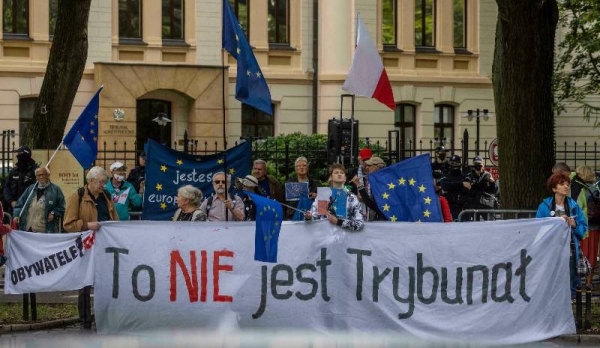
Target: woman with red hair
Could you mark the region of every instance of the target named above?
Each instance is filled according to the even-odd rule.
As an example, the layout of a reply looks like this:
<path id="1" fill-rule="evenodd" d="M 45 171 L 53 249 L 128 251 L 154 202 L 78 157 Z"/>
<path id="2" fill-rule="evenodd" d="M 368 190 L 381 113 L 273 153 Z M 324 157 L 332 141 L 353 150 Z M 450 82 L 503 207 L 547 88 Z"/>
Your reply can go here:
<path id="1" fill-rule="evenodd" d="M 568 175 L 560 172 L 554 174 L 548 179 L 547 184 L 548 189 L 552 191 L 553 195 L 544 199 L 538 208 L 536 218 L 557 217 L 563 218 L 570 228 L 571 234 L 570 275 L 572 294 L 580 284 L 580 280 L 577 276 L 576 271 L 576 267 L 579 255 L 579 242 L 584 236 L 588 228 L 586 219 L 581 209 L 575 200 L 568 196 L 570 188 L 571 181 Z"/>

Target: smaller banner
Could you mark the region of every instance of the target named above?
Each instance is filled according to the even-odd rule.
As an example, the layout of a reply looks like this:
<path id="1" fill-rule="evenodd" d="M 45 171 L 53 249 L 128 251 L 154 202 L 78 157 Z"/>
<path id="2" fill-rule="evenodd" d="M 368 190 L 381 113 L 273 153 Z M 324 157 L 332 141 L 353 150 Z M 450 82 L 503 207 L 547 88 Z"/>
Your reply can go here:
<path id="1" fill-rule="evenodd" d="M 208 197 L 214 192 L 212 184 L 212 175 L 217 172 L 227 171 L 231 178 L 231 186 L 235 182 L 234 179 L 238 177 L 242 178 L 250 173 L 252 152 L 251 151 L 251 143 L 246 141 L 226 151 L 212 155 L 200 156 L 188 154 L 168 148 L 150 139 L 146 147 L 147 154 L 146 179 L 144 197 L 143 216 L 144 220 L 171 220 L 177 208 L 176 200 L 178 188 L 187 185 L 195 186 L 203 192 L 204 197 Z"/>
<path id="2" fill-rule="evenodd" d="M 8 257 L 5 274 L 5 294 L 18 294 L 43 291 L 44 292 L 76 290 L 88 285 L 92 285 L 94 281 L 94 263 L 93 244 L 95 235 L 92 231 L 63 234 L 57 234 L 35 233 L 15 230 L 8 235 L 7 253 Z"/>

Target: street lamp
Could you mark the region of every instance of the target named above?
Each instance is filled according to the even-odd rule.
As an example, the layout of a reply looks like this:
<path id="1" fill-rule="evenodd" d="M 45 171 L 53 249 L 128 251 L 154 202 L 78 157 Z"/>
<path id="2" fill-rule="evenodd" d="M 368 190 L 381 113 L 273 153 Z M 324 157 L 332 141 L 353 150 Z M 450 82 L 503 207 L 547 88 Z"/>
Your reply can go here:
<path id="1" fill-rule="evenodd" d="M 160 141 L 164 146 L 164 129 L 167 124 L 173 122 L 166 116 L 168 115 L 164 112 L 159 112 L 157 117 L 152 120 L 152 121 L 157 123 L 160 127 Z"/>
<path id="2" fill-rule="evenodd" d="M 480 118 L 482 117 L 487 121 L 492 114 L 490 113 L 488 109 L 481 109 L 481 111 L 478 107 L 476 110 L 467 110 L 467 115 L 466 115 L 469 121 L 471 121 L 475 116 L 476 120 L 476 152 L 478 156 L 480 153 L 479 149 L 480 147 Z"/>

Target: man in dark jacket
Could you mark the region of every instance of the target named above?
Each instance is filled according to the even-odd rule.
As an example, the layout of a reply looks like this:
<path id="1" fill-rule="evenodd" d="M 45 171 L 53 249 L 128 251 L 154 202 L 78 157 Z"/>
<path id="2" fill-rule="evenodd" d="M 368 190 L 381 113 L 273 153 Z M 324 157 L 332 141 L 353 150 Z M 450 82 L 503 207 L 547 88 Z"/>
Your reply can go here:
<path id="1" fill-rule="evenodd" d="M 7 204 L 6 210 L 12 212 L 20 196 L 27 190 L 25 189 L 36 182 L 35 170 L 38 166 L 31 157 L 31 150 L 26 146 L 22 146 L 17 149 L 17 162 L 15 167 L 10 171 L 5 183 L 3 194 Z"/>
<path id="2" fill-rule="evenodd" d="M 467 207 L 469 199 L 469 191 L 471 187 L 470 182 L 466 180 L 462 174 L 461 166 L 462 164 L 460 156 L 454 154 L 449 161 L 450 170 L 439 182 L 442 189 L 449 204 L 453 219 L 456 220 L 461 211 Z"/>
<path id="3" fill-rule="evenodd" d="M 139 165 L 132 169 L 127 177 L 127 181 L 131 183 L 135 187 L 136 192 L 140 192 L 140 188 L 141 184 L 145 181 L 146 159 L 146 151 L 141 151 L 138 159 Z"/>
<path id="4" fill-rule="evenodd" d="M 385 216 L 379 208 L 373 196 L 364 186 L 360 184 L 360 177 L 356 174 L 351 181 L 356 187 L 366 208 L 365 214 L 363 214 L 365 221 L 388 221 L 387 217 Z M 385 161 L 379 157 L 374 156 L 369 159 L 365 161 L 366 171 L 367 172 L 363 174 L 370 174 L 380 169 L 385 168 Z"/>
<path id="5" fill-rule="evenodd" d="M 467 174 L 466 179 L 471 183 L 470 196 L 471 197 L 469 207 L 471 209 L 493 209 L 497 207 L 497 202 L 495 196 L 497 189 L 495 181 L 489 172 L 485 171 L 484 162 L 483 158 L 481 156 L 477 156 L 473 159 L 473 163 L 471 167 L 471 171 Z"/>

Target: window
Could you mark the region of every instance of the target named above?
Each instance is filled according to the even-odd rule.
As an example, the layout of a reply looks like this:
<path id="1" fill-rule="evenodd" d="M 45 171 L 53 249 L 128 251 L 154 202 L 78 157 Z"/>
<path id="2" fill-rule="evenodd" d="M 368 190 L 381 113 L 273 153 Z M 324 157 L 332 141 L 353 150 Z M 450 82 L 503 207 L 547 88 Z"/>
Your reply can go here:
<path id="1" fill-rule="evenodd" d="M 228 0 L 231 7 L 240 24 L 246 35 L 249 41 L 249 0 Z"/>
<path id="2" fill-rule="evenodd" d="M 140 0 L 119 0 L 119 38 L 136 39 L 141 39 L 142 37 L 141 12 L 142 14 L 141 5 L 142 5 Z"/>
<path id="3" fill-rule="evenodd" d="M 152 99 L 137 100 L 136 117 L 136 142 L 138 151 L 143 150 L 143 146 L 147 139 L 152 139 L 160 143 L 169 147 L 172 147 L 171 134 L 171 124 L 174 122 L 168 122 L 164 125 L 161 125 L 154 120 L 158 117 L 167 118 L 171 120 L 171 102 L 163 100 Z"/>
<path id="4" fill-rule="evenodd" d="M 262 137 L 262 138 L 274 136 L 274 117 L 252 107 L 242 103 L 242 137 Z"/>
<path id="5" fill-rule="evenodd" d="M 435 17 L 434 13 L 435 9 L 435 0 L 415 0 L 415 45 L 418 47 L 434 47 L 435 43 L 434 39 L 435 33 Z"/>
<path id="6" fill-rule="evenodd" d="M 415 106 L 407 104 L 397 104 L 395 111 L 395 127 L 399 130 L 400 144 L 400 154 L 401 158 L 411 157 L 410 151 L 415 149 Z"/>
<path id="7" fill-rule="evenodd" d="M 466 23 L 467 15 L 466 10 L 467 0 L 454 0 L 453 7 L 453 13 L 454 17 L 453 26 L 454 44 L 454 48 L 466 48 Z"/>
<path id="8" fill-rule="evenodd" d="M 454 126 L 454 107 L 450 105 L 436 105 L 434 111 L 434 138 L 437 143 L 444 144 L 450 144 L 453 142 Z"/>
<path id="9" fill-rule="evenodd" d="M 36 97 L 30 97 L 28 98 L 21 98 L 19 102 L 19 134 L 22 139 L 27 133 L 29 128 L 32 123 L 34 113 L 35 109 L 35 105 L 38 98 Z"/>
<path id="10" fill-rule="evenodd" d="M 56 26 L 56 23 L 58 15 L 58 0 L 50 0 L 49 3 L 49 35 L 52 37 L 54 34 Z"/>
<path id="11" fill-rule="evenodd" d="M 162 0 L 162 38 L 168 40 L 184 40 L 183 21 L 183 0 Z"/>
<path id="12" fill-rule="evenodd" d="M 397 36 L 397 31 L 396 0 L 382 0 L 382 42 L 384 46 L 391 46 L 396 47 L 397 45 L 396 34 Z"/>
<path id="13" fill-rule="evenodd" d="M 269 43 L 289 45 L 289 0 L 268 0 L 268 33 Z"/>
<path id="14" fill-rule="evenodd" d="M 3 0 L 3 32 L 5 37 L 16 36 L 23 36 L 28 37 L 29 33 L 28 29 L 29 5 L 29 0 Z"/>

